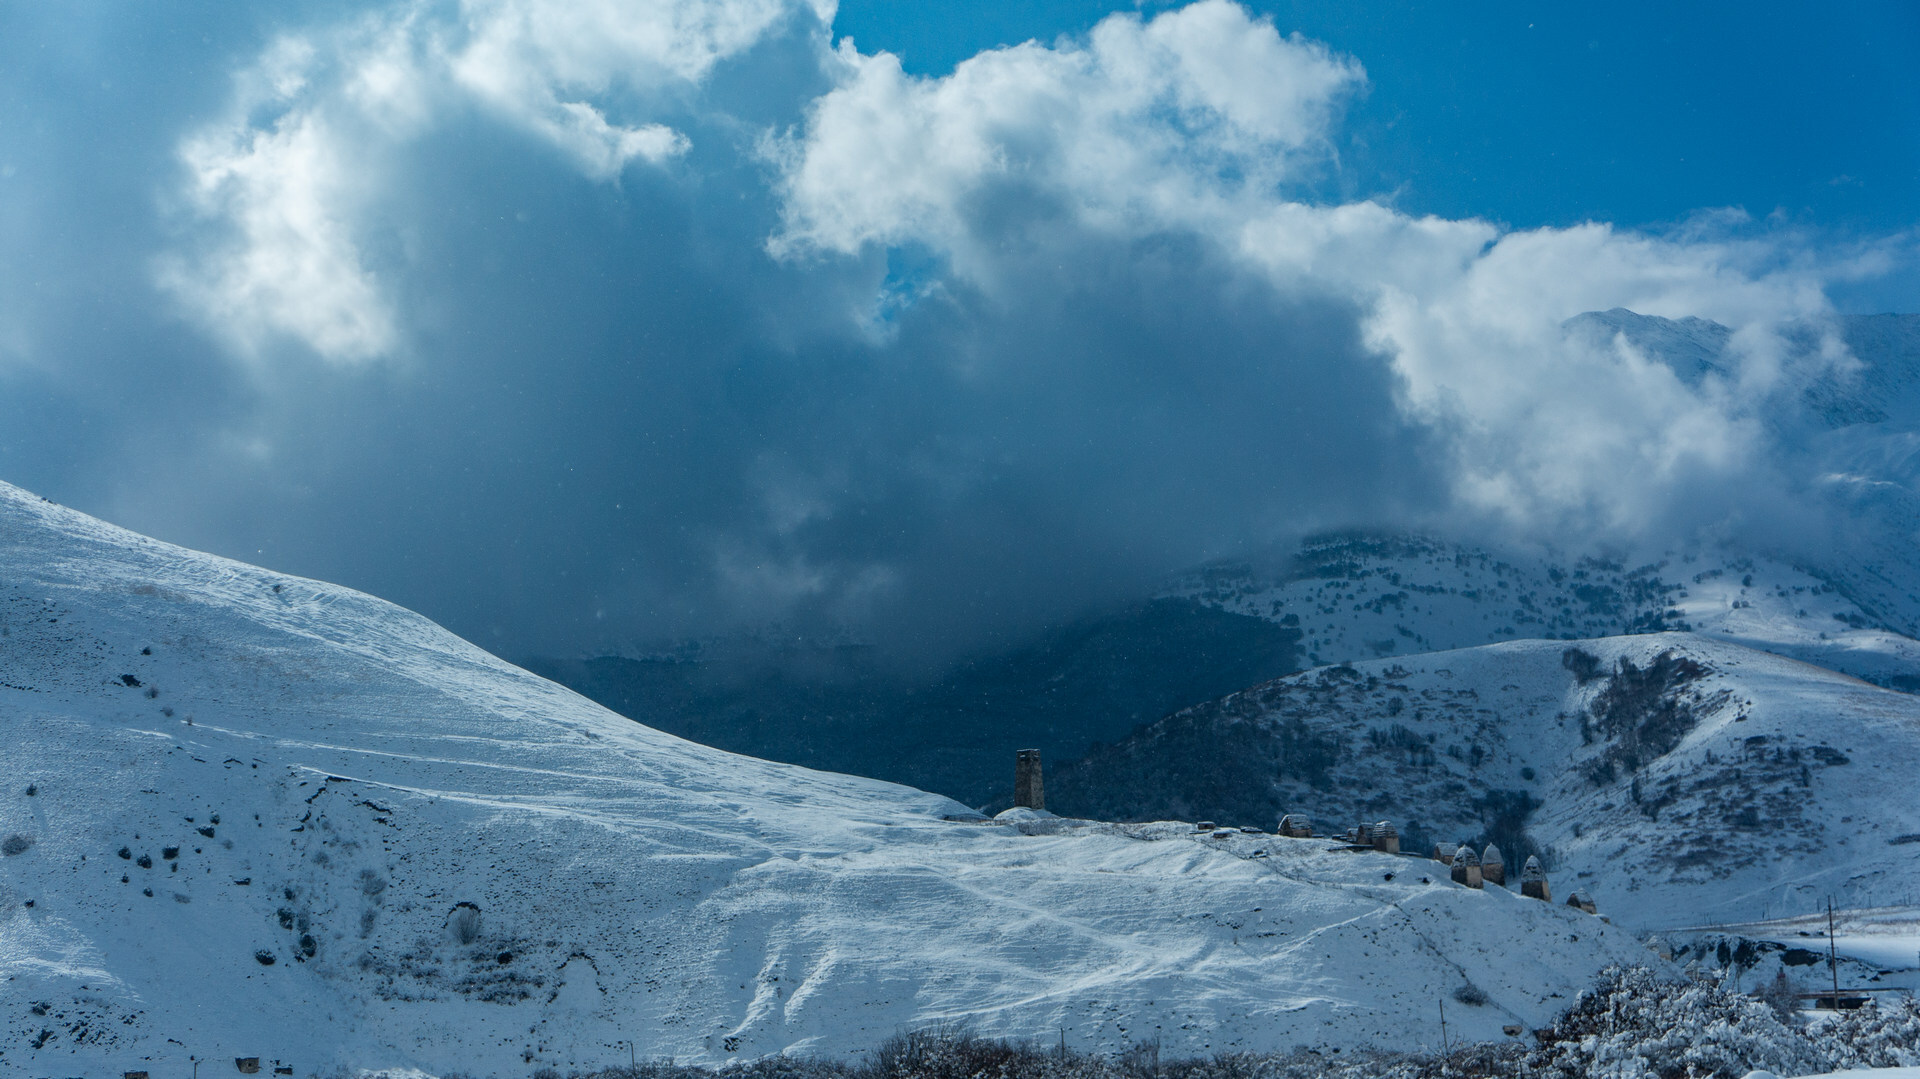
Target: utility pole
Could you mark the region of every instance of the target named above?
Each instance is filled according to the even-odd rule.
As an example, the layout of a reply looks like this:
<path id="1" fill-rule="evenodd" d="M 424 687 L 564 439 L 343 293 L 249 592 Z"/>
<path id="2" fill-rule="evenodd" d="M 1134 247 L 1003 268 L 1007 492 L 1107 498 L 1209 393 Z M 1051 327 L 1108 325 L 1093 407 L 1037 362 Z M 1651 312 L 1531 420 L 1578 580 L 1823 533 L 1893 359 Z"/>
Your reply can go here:
<path id="1" fill-rule="evenodd" d="M 1450 1055 L 1450 1048 L 1444 1011 L 1444 999 L 1439 1001 L 1440 1024 L 1443 1036 L 1443 1055 Z"/>
<path id="2" fill-rule="evenodd" d="M 1837 975 L 1837 956 L 1835 944 L 1835 924 L 1832 900 L 1830 895 L 1827 903 L 1829 924 L 1829 960 L 1833 991 L 1832 1006 L 1837 1012 L 1840 1008 L 1840 1002 Z"/>

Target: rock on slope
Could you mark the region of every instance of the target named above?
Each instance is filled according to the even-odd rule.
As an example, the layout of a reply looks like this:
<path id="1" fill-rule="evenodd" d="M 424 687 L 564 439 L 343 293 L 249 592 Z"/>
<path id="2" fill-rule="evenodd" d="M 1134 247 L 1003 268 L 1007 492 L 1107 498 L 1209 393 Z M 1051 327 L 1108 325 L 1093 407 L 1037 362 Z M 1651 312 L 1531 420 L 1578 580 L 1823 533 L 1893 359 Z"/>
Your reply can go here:
<path id="1" fill-rule="evenodd" d="M 1489 1000 L 1449 1016 L 1458 1037 L 1499 1037 L 1502 1024 L 1539 1025 L 1607 963 L 1649 956 L 1628 934 L 1561 906 L 1423 880 L 1423 864 L 1265 836 L 1205 837 L 1185 827 L 964 822 L 962 806 L 912 789 L 733 756 L 657 733 L 494 658 L 411 613 L 349 590 L 285 576 L 146 540 L 0 484 L 0 734 L 7 751 L 0 833 L 0 1070 L 30 1074 L 183 1073 L 188 1061 L 256 1056 L 310 1073 L 342 1064 L 504 1074 L 623 1061 L 629 1038 L 641 1055 L 708 1061 L 793 1050 L 854 1053 L 911 1024 L 964 1020 L 983 1033 L 1110 1047 L 1157 1036 L 1168 1053 L 1421 1041 L 1433 999 L 1471 981 Z"/>
<path id="2" fill-rule="evenodd" d="M 1390 817 L 1402 827 L 1408 849 L 1492 838 L 1514 860 L 1537 848 L 1555 873 L 1555 889 L 1585 888 L 1619 921 L 1645 929 L 1803 912 L 1830 896 L 1850 907 L 1911 900 L 1920 890 L 1920 807 L 1910 793 L 1920 766 L 1920 699 L 1795 661 L 1693 634 L 1663 633 L 1585 641 L 1524 641 L 1315 669 L 1174 714 L 1049 776 L 1049 797 L 1060 811 L 1125 816 L 1189 815 L 1269 825 L 1280 812 L 1306 812 L 1325 829 Z"/>

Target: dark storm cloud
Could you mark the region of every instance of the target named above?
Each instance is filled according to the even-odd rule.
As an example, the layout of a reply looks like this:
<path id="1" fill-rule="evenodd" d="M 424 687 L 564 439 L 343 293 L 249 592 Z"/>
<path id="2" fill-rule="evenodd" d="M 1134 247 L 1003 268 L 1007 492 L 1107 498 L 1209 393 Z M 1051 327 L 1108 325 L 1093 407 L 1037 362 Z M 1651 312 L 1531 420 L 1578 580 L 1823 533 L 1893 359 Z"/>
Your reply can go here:
<path id="1" fill-rule="evenodd" d="M 1307 207 L 1279 195 L 1319 147 L 1359 67 L 1216 2 L 1177 18 L 1109 23 L 1088 44 L 998 52 L 942 81 L 903 80 L 879 59 L 829 51 L 815 11 L 748 0 L 677 3 L 672 26 L 623 39 L 602 10 L 502 0 L 457 11 L 432 5 L 235 28 L 211 12 L 150 48 L 136 20 L 83 34 L 87 56 L 14 68 L 8 198 L 0 267 L 0 464 L 6 478 L 164 538 L 375 591 L 510 656 L 618 647 L 745 629 L 859 637 L 928 657 L 1144 590 L 1161 574 L 1321 528 L 1468 517 L 1512 530 L 1658 516 L 1698 487 L 1741 477 L 1753 436 L 1735 399 L 1708 399 L 1599 344 L 1562 341 L 1558 320 L 1591 307 L 1697 304 L 1731 323 L 1805 284 L 1738 270 L 1739 244 L 1647 240 L 1598 228 L 1504 235 L 1485 223 L 1414 220 L 1377 205 Z M 107 102 L 61 88 L 111 72 L 143 90 Z"/>
<path id="2" fill-rule="evenodd" d="M 267 35 L 251 17 L 223 5 L 185 3 L 162 9 L 141 5 L 7 5 L 0 9 L 0 452 L 10 480 L 104 509 L 119 486 L 134 481 L 167 482 L 151 472 L 155 447 L 200 441 L 199 428 L 245 415 L 252 395 L 217 349 L 166 309 L 155 294 L 149 261 L 173 236 L 159 208 L 179 178 L 175 145 L 188 118 L 217 107 L 229 93 L 229 73 L 259 49 Z"/>
<path id="3" fill-rule="evenodd" d="M 215 466 L 188 485 L 121 487 L 116 496 L 167 534 L 230 550 L 238 536 L 273 564 L 354 583 L 432 613 L 467 634 L 510 652 L 600 647 L 776 624 L 813 635 L 843 632 L 939 651 L 1149 587 L 1155 575 L 1302 528 L 1390 517 L 1431 484 L 1414 431 L 1396 417 L 1386 363 L 1359 345 L 1353 308 L 1336 300 L 1283 300 L 1192 240 L 1105 241 L 1087 236 L 1014 266 L 1006 300 L 957 286 L 910 305 L 880 334 L 854 320 L 886 270 L 872 259 L 831 266 L 779 264 L 760 251 L 778 219 L 755 171 L 726 172 L 726 152 L 696 149 L 682 176 L 637 172 L 615 190 L 583 180 L 521 140 L 475 126 L 420 146 L 403 202 L 418 260 L 438 269 L 404 294 L 421 321 L 408 363 L 344 376 L 310 365 L 279 373 L 229 439 L 259 456 L 198 445 L 169 467 Z"/>

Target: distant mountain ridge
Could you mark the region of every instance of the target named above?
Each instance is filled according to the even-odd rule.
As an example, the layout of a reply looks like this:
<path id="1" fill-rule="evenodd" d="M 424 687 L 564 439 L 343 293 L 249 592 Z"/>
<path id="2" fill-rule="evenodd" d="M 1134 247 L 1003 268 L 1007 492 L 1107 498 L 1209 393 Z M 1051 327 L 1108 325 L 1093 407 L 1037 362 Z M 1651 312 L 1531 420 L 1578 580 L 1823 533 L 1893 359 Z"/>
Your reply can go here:
<path id="1" fill-rule="evenodd" d="M 1278 571 L 1225 561 L 1180 576 L 1154 601 L 1069 625 L 1023 647 L 982 655 L 922 683 L 899 683 L 875 675 L 855 657 L 785 666 L 775 657 L 538 660 L 530 667 L 626 715 L 652 717 L 672 733 L 751 755 L 907 782 L 992 809 L 1011 804 L 1011 751 L 1038 745 L 1052 764 L 1070 761 L 1170 712 L 1306 667 L 1541 638 L 1572 640 L 1683 630 L 1784 655 L 1898 690 L 1920 689 L 1920 643 L 1878 623 L 1838 583 L 1788 563 L 1723 553 L 1678 556 L 1636 566 L 1600 558 L 1490 550 L 1412 534 L 1349 533 L 1307 540 Z"/>
<path id="2" fill-rule="evenodd" d="M 1762 371 L 1778 371 L 1779 386 L 1752 406 L 1768 431 L 1783 483 L 1803 484 L 1804 512 L 1813 517 L 1801 557 L 1824 579 L 1840 587 L 1871 621 L 1909 637 L 1920 636 L 1920 314 L 1833 315 L 1830 325 L 1848 355 L 1827 355 L 1818 326 L 1787 329 L 1788 354 L 1763 361 Z M 1732 335 L 1724 327 L 1697 319 L 1672 320 L 1617 309 L 1580 315 L 1566 323 L 1570 332 L 1629 344 L 1696 387 L 1709 376 L 1737 383 Z"/>
<path id="3" fill-rule="evenodd" d="M 1920 315 L 1909 314 L 1836 315 L 1833 324 L 1859 365 L 1837 377 L 1823 377 L 1798 387 L 1798 396 L 1789 407 L 1820 426 L 1830 428 L 1890 423 L 1905 430 L 1920 422 Z M 1684 383 L 1696 387 L 1709 376 L 1736 377 L 1729 351 L 1733 334 L 1725 325 L 1695 317 L 1675 319 L 1640 314 L 1621 307 L 1602 312 L 1587 312 L 1566 321 L 1565 328 L 1601 344 L 1619 336 L 1646 355 L 1669 366 Z M 1799 334 L 1789 334 L 1804 355 L 1819 347 L 1813 327 Z"/>
<path id="4" fill-rule="evenodd" d="M 1618 920 L 1643 929 L 1804 913 L 1829 895 L 1847 907 L 1909 902 L 1920 895 L 1920 806 L 1911 799 L 1911 780 L 1920 764 L 1920 699 L 1783 658 L 1694 634 L 1664 633 L 1577 641 L 1521 641 L 1317 668 L 1176 713 L 1054 771 L 1048 780 L 1049 802 L 1064 813 L 1119 820 L 1187 816 L 1271 827 L 1281 813 L 1304 813 L 1329 832 L 1386 817 L 1399 825 L 1406 850 L 1496 841 L 1512 860 L 1538 852 L 1566 885 L 1584 887 Z"/>
<path id="5" fill-rule="evenodd" d="M 599 658 L 581 661 L 533 661 L 532 668 L 626 715 L 654 717 L 671 732 L 737 752 L 912 783 L 991 810 L 1010 805 L 1013 749 L 1040 745 L 1051 765 L 1069 762 L 1162 716 L 1298 669 L 1541 638 L 1575 641 L 1643 633 L 1689 632 L 1774 653 L 1902 691 L 1920 690 L 1920 643 L 1886 627 L 1854 601 L 1842 584 L 1786 562 L 1723 553 L 1676 556 L 1636 566 L 1600 558 L 1490 550 L 1412 534 L 1351 533 L 1308 539 L 1278 571 L 1225 561 L 1180 576 L 1153 602 L 1074 624 L 1022 649 L 980 656 L 923 684 L 901 684 L 864 676 L 858 659 L 823 677 L 770 661 Z"/>
<path id="6" fill-rule="evenodd" d="M 1546 637 L 1571 640 L 1684 630 L 1787 656 L 1899 690 L 1920 690 L 1920 317 L 1920 315 L 1843 316 L 1838 327 L 1860 362 L 1843 376 L 1809 383 L 1775 401 L 1769 429 L 1812 475 L 1844 535 L 1811 558 L 1729 545 L 1682 548 L 1635 558 L 1474 543 L 1404 531 L 1378 530 L 1321 535 L 1255 560 L 1226 560 L 1178 574 L 1148 600 L 1082 619 L 1026 642 L 980 653 L 934 677 L 898 684 L 853 660 L 785 664 L 735 652 L 674 659 L 620 657 L 529 661 L 534 668 L 623 713 L 656 717 L 679 734 L 741 752 L 910 782 L 979 805 L 1004 806 L 1011 797 L 1010 750 L 1040 745 L 1049 761 L 1067 761 L 1167 713 L 1300 668 Z M 1606 345 L 1623 339 L 1692 385 L 1733 375 L 1732 330 L 1702 318 L 1668 319 L 1616 309 L 1575 316 L 1566 329 Z"/>
<path id="7" fill-rule="evenodd" d="M 1347 533 L 1308 539 L 1274 570 L 1243 561 L 1220 562 L 1180 576 L 1163 594 L 1282 624 L 1301 633 L 1301 646 L 1311 664 L 1319 665 L 1533 638 L 1580 639 L 1677 630 L 1733 641 L 1904 690 L 1920 689 L 1920 643 L 1883 623 L 1859 604 L 1846 584 L 1792 563 L 1722 551 L 1679 554 L 1632 566 L 1617 560 L 1470 546 L 1418 534 Z M 1883 604 L 1879 607 L 1910 616 L 1906 605 Z"/>

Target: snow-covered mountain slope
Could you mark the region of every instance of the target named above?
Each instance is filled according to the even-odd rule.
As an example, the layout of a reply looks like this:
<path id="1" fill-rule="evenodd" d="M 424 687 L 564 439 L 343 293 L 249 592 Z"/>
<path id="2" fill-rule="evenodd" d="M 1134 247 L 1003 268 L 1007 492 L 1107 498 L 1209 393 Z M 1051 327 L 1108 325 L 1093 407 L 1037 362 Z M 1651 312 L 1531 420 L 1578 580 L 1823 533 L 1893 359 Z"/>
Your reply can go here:
<path id="1" fill-rule="evenodd" d="M 1326 829 L 1389 817 L 1401 825 L 1407 849 L 1495 838 L 1514 862 L 1534 848 L 1543 854 L 1560 891 L 1581 886 L 1622 924 L 1648 929 L 1801 913 L 1831 896 L 1846 907 L 1911 901 L 1920 891 L 1920 806 L 1911 795 L 1920 766 L 1920 699 L 1774 655 L 1690 634 L 1665 633 L 1576 642 L 1524 641 L 1312 670 L 1172 715 L 1050 776 L 1049 795 L 1065 813 L 1209 816 L 1227 822 L 1270 823 L 1280 812 L 1305 812 Z"/>
<path id="2" fill-rule="evenodd" d="M 1222 562 L 1184 576 L 1165 591 L 1233 612 L 1261 616 L 1301 630 L 1303 650 L 1313 664 L 1327 664 L 1533 638 L 1579 639 L 1667 630 L 1689 631 L 1788 656 L 1893 688 L 1920 689 L 1920 642 L 1887 627 L 1853 598 L 1854 593 L 1803 568 L 1764 558 L 1719 553 L 1682 555 L 1636 566 L 1602 559 L 1487 549 L 1413 535 L 1341 534 L 1306 541 L 1278 571 L 1262 571 L 1247 563 Z M 1879 606 L 1905 614 L 1914 604 L 1888 599 Z"/>
<path id="3" fill-rule="evenodd" d="M 532 1067 L 605 1065 L 638 1054 L 706 1061 L 793 1050 L 856 1053 L 910 1024 L 964 1020 L 981 1032 L 1109 1048 L 1156 1036 L 1168 1052 L 1406 1043 L 1439 996 L 1471 981 L 1490 1003 L 1449 1010 L 1456 1037 L 1499 1038 L 1503 1024 L 1541 1025 L 1606 963 L 1649 957 L 1627 933 L 1567 908 L 1427 878 L 1424 863 L 1263 836 L 1210 837 L 1183 826 L 970 821 L 957 803 L 902 787 L 738 757 L 660 734 L 496 659 L 406 611 L 349 590 L 285 576 L 146 540 L 0 484 L 0 734 L 8 753 L 0 817 L 0 1071 L 21 1074 L 184 1074 L 190 1058 L 283 1060 L 303 1076 L 342 1064 L 523 1075 Z"/>
<path id="4" fill-rule="evenodd" d="M 1769 433 L 1776 465 L 1807 488 L 1817 532 L 1800 544 L 1823 579 L 1842 587 L 1870 621 L 1911 637 L 1920 636 L 1920 314 L 1838 315 L 1829 325 L 1792 328 L 1784 335 L 1789 354 L 1762 360 L 1763 382 L 1775 382 L 1772 393 L 1747 405 Z M 1569 331 L 1630 348 L 1670 367 L 1684 381 L 1697 386 L 1711 377 L 1728 386 L 1741 383 L 1741 362 L 1733 335 L 1723 326 L 1697 319 L 1671 320 L 1617 309 L 1580 315 L 1566 323 Z"/>

